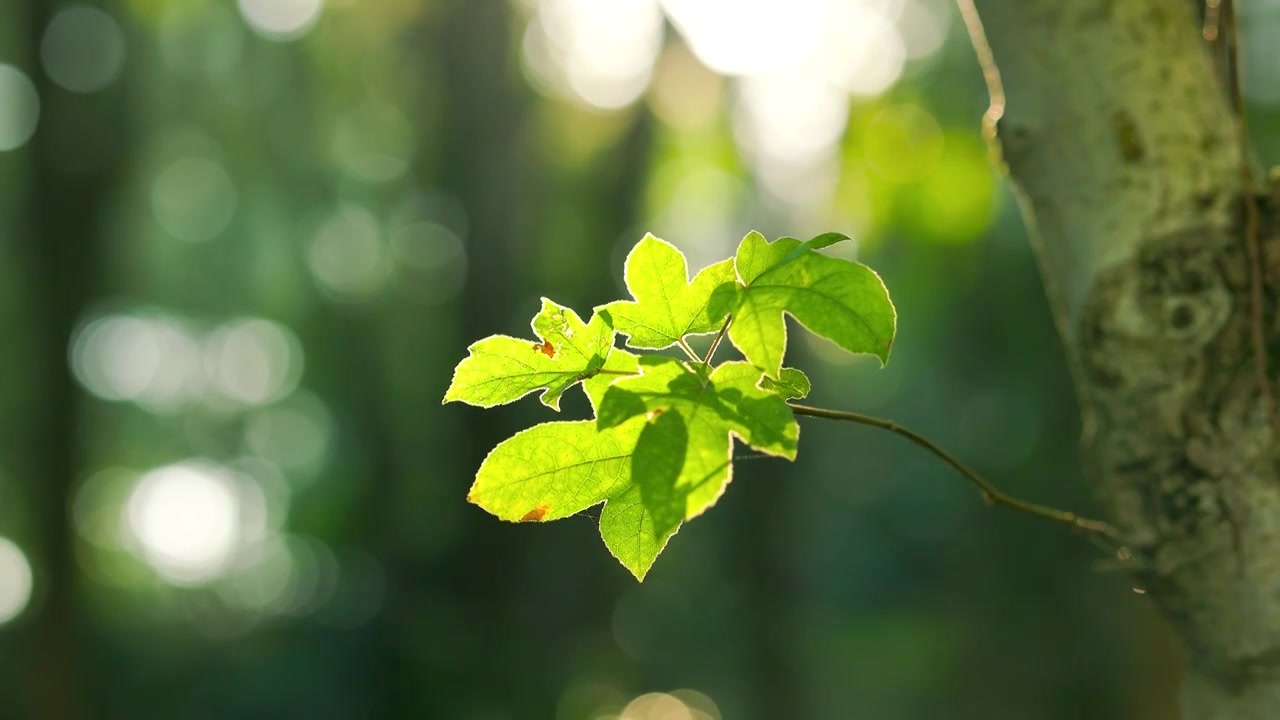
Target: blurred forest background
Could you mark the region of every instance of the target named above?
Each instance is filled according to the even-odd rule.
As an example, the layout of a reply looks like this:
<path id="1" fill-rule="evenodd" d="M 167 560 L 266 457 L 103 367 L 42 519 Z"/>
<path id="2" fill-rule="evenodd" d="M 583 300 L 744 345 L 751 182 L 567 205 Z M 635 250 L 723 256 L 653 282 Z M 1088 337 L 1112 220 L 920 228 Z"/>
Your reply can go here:
<path id="1" fill-rule="evenodd" d="M 0 718 L 434 718 L 458 720 L 1046 719 L 1170 718 L 1175 649 L 1158 617 L 1082 536 L 983 505 L 970 487 L 930 456 L 878 430 L 804 420 L 799 461 L 745 459 L 716 509 L 683 528 L 641 586 L 606 552 L 590 514 L 543 526 L 503 524 L 464 500 L 484 453 L 515 430 L 553 415 L 531 399 L 489 412 L 439 402 L 469 342 L 496 332 L 525 336 L 542 294 L 579 310 L 623 296 L 622 257 L 647 230 L 682 247 L 695 269 L 727 256 L 747 230 L 802 237 L 833 229 L 856 237 L 848 250 L 882 274 L 899 308 L 900 332 L 888 369 L 801 336 L 788 359 L 815 379 L 814 404 L 886 415 L 926 433 L 1012 493 L 1076 510 L 1093 509 L 1076 455 L 1079 417 L 1016 202 L 978 134 L 987 94 L 957 11 L 948 0 L 107 0 L 101 2 L 0 1 Z M 1275 57 L 1280 1 L 1241 3 L 1250 120 L 1265 160 L 1280 151 L 1280 62 Z M 577 390 L 563 415 L 587 415 Z"/>

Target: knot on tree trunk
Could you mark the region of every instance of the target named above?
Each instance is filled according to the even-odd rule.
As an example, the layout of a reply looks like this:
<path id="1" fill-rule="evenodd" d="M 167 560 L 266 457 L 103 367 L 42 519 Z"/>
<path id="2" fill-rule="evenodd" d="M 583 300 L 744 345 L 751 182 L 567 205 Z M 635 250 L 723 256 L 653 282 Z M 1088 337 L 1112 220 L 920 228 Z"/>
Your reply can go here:
<path id="1" fill-rule="evenodd" d="M 1086 405 L 1097 430 L 1088 440 L 1090 461 L 1118 524 L 1136 543 L 1139 579 L 1189 642 L 1198 672 L 1228 693 L 1263 680 L 1280 680 L 1280 552 L 1280 477 L 1277 448 L 1253 357 L 1249 265 L 1244 240 L 1231 229 L 1206 227 L 1147 240 L 1132 259 L 1100 273 L 1089 295 L 1079 325 Z M 1268 340 L 1280 338 L 1274 293 L 1265 294 Z M 1274 240 L 1267 243 L 1268 257 L 1280 257 Z"/>

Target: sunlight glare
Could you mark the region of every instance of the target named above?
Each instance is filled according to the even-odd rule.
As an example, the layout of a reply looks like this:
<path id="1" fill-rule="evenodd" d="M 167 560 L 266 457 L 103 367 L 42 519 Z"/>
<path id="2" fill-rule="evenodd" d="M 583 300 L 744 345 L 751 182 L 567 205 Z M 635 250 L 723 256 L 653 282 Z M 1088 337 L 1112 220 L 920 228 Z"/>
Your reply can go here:
<path id="1" fill-rule="evenodd" d="M 166 580 L 178 585 L 193 585 L 207 582 L 221 575 L 231 563 L 242 536 L 256 534 L 246 521 L 251 515 L 247 504 L 262 501 L 261 495 L 225 468 L 204 460 L 193 460 L 159 468 L 144 475 L 138 480 L 125 505 L 125 521 L 142 557 Z"/>
<path id="2" fill-rule="evenodd" d="M 871 98 L 883 94 L 898 80 L 904 69 L 907 54 L 902 35 L 894 21 L 882 12 L 866 3 L 840 3 L 834 10 L 821 41 L 815 44 L 816 52 L 808 72 L 826 75 L 854 96 Z"/>
<path id="3" fill-rule="evenodd" d="M 609 110 L 626 107 L 639 98 L 648 86 L 656 59 L 662 45 L 663 25 L 662 13 L 656 0 L 541 0 L 537 13 L 531 21 L 524 45 L 525 62 L 543 81 L 553 85 L 563 85 L 571 94 L 592 107 Z"/>
<path id="4" fill-rule="evenodd" d="M 746 78 L 740 84 L 741 90 L 735 116 L 747 145 L 768 156 L 797 162 L 808 161 L 826 153 L 839 139 L 845 128 L 848 116 L 848 101 L 843 91 L 820 78 L 771 75 Z"/>
<path id="5" fill-rule="evenodd" d="M 795 0 L 785 3 L 768 0 L 662 0 L 662 6 L 673 23 L 687 39 L 693 52 L 712 70 L 725 75 L 750 75 L 765 72 L 781 72 L 801 62 L 810 54 L 831 9 L 834 0 Z"/>

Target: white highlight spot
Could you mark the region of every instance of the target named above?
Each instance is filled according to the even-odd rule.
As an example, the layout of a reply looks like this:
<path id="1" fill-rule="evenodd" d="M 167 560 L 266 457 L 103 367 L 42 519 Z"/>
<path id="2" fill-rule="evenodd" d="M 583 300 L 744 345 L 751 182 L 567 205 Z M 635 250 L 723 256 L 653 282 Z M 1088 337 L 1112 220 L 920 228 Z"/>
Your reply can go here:
<path id="1" fill-rule="evenodd" d="M 76 332 L 71 349 L 71 366 L 78 380 L 92 393 L 106 400 L 134 402 L 154 412 L 172 411 L 202 391 L 203 380 L 199 372 L 199 350 L 196 343 L 178 323 L 162 316 L 115 314 L 93 319 Z"/>
<path id="2" fill-rule="evenodd" d="M 191 585 L 204 583 L 222 574 L 230 566 L 242 535 L 250 536 L 259 534 L 244 521 L 253 515 L 251 505 L 263 501 L 259 493 L 254 493 L 227 470 L 209 462 L 196 460 L 163 467 L 143 475 L 136 484 L 125 506 L 127 527 L 138 545 L 139 554 L 162 576 L 174 584 Z"/>
<path id="3" fill-rule="evenodd" d="M 27 75 L 10 65 L 0 63 L 0 152 L 21 148 L 35 132 L 40 112 L 39 96 Z"/>
<path id="4" fill-rule="evenodd" d="M 243 17 L 253 30 L 268 39 L 282 41 L 297 39 L 308 33 L 318 20 L 323 7 L 323 0 L 238 0 L 238 6 Z"/>
<path id="5" fill-rule="evenodd" d="M 8 539 L 0 538 L 0 625 L 7 623 L 19 616 L 27 606 L 31 597 L 33 585 L 33 577 L 30 565 L 25 555 L 19 547 Z"/>
<path id="6" fill-rule="evenodd" d="M 663 27 L 661 11 L 656 0 L 541 0 L 536 18 L 531 22 L 524 40 L 525 65 L 553 90 L 576 97 L 591 106 L 603 109 L 617 109 L 632 104 L 647 89 L 662 41 Z"/>
<path id="7" fill-rule="evenodd" d="M 248 405 L 265 404 L 286 396 L 294 390 L 301 376 L 303 361 L 300 343 L 289 329 L 277 323 L 258 318 L 249 318 L 231 322 L 216 330 L 208 340 L 205 350 L 205 370 L 215 388 L 227 398 Z"/>

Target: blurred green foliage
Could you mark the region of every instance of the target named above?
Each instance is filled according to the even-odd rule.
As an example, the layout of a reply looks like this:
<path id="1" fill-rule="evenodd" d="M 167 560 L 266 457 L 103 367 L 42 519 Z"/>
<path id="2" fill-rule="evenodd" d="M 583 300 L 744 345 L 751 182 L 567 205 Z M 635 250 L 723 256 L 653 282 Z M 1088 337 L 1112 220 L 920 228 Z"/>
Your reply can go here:
<path id="1" fill-rule="evenodd" d="M 19 718 L 440 718 L 444 719 L 751 718 L 1166 718 L 1173 654 L 1164 627 L 1122 576 L 1098 568 L 1101 553 L 1078 536 L 988 507 L 935 460 L 871 429 L 808 423 L 796 463 L 746 454 L 716 511 L 688 526 L 641 586 L 598 547 L 597 510 L 537 529 L 499 522 L 464 500 L 475 471 L 495 443 L 552 414 L 532 402 L 486 411 L 439 404 L 457 361 L 476 337 L 523 333 L 543 294 L 580 309 L 625 296 L 622 258 L 646 230 L 677 241 L 694 271 L 730 254 L 746 230 L 801 237 L 836 229 L 856 239 L 843 251 L 876 268 L 893 292 L 901 325 L 890 366 L 848 356 L 822 341 L 797 341 L 787 359 L 812 377 L 815 404 L 887 415 L 926 433 L 1012 493 L 1060 506 L 1093 510 L 1076 452 L 1078 422 L 1064 362 L 1013 196 L 977 133 L 986 93 L 962 29 L 943 0 L 814 0 L 797 4 L 562 0 L 101 0 L 79 4 L 8 0 L 0 4 L 0 585 L 0 716 Z M 1277 98 L 1253 94 L 1264 156 L 1280 139 L 1266 122 Z M 569 393 L 563 412 L 586 417 L 586 399 Z"/>

